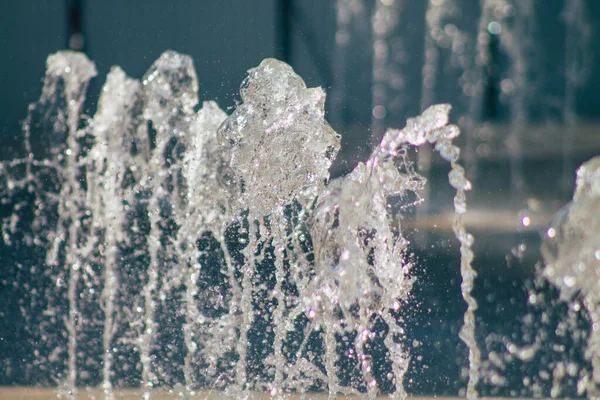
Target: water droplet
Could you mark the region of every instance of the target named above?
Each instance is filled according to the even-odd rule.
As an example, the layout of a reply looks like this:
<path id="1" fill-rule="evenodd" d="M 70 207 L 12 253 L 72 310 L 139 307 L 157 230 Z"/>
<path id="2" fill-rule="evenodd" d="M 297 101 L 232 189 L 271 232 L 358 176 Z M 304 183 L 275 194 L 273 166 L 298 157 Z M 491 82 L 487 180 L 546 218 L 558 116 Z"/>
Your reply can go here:
<path id="1" fill-rule="evenodd" d="M 501 34 L 502 30 L 502 26 L 497 21 L 493 21 L 488 24 L 488 32 L 493 35 L 497 35 Z"/>
<path id="2" fill-rule="evenodd" d="M 569 276 L 565 276 L 563 279 L 564 284 L 568 287 L 571 288 L 576 284 L 576 280 L 575 277 L 568 275 Z"/>

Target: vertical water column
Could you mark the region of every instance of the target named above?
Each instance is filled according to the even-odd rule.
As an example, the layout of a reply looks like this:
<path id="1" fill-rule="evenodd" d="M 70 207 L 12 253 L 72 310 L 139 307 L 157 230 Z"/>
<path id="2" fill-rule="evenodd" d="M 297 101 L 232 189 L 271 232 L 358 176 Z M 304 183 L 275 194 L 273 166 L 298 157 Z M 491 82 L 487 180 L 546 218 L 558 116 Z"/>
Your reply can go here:
<path id="1" fill-rule="evenodd" d="M 145 125 L 140 125 L 139 113 L 141 106 L 141 86 L 138 81 L 127 77 L 119 67 L 114 67 L 108 75 L 99 100 L 98 110 L 91 123 L 95 144 L 88 156 L 87 180 L 89 201 L 92 218 L 92 234 L 90 238 L 96 248 L 101 249 L 101 260 L 104 266 L 102 279 L 101 308 L 104 314 L 104 320 L 102 338 L 103 363 L 102 370 L 102 385 L 106 399 L 114 399 L 112 378 L 114 354 L 118 352 L 114 338 L 119 326 L 119 317 L 123 314 L 117 305 L 119 286 L 127 282 L 120 282 L 118 271 L 121 264 L 119 260 L 119 247 L 131 240 L 125 235 L 125 226 L 127 219 L 126 204 L 132 204 L 134 197 L 133 185 L 126 181 L 126 177 L 131 175 L 137 168 L 132 152 L 133 146 L 143 141 L 138 138 L 138 134 L 146 135 Z"/>
<path id="2" fill-rule="evenodd" d="M 439 69 L 440 49 L 438 45 L 438 41 L 443 34 L 444 28 L 443 24 L 445 18 L 449 16 L 455 6 L 451 0 L 428 0 L 425 19 L 426 28 L 425 33 L 424 48 L 425 46 L 424 57 L 425 57 L 422 69 L 421 111 L 434 104 L 436 82 Z"/>
<path id="3" fill-rule="evenodd" d="M 257 67 L 248 71 L 248 76 L 241 85 L 240 92 L 243 101 L 222 125 L 218 133 L 223 149 L 230 158 L 228 167 L 232 173 L 232 180 L 243 189 L 235 204 L 241 214 L 247 213 L 248 237 L 243 253 L 244 259 L 240 271 L 242 276 L 241 289 L 239 335 L 236 352 L 239 358 L 236 368 L 236 384 L 238 392 L 251 389 L 248 374 L 249 348 L 248 333 L 255 320 L 269 315 L 273 316 L 274 341 L 273 356 L 266 361 L 275 367 L 270 389 L 275 393 L 280 393 L 283 385 L 284 356 L 282 346 L 288 328 L 281 323 L 287 308 L 281 292 L 285 272 L 283 267 L 285 248 L 287 244 L 284 211 L 292 202 L 296 201 L 308 208 L 323 188 L 329 177 L 328 170 L 340 147 L 340 138 L 324 119 L 325 93 L 321 88 L 307 88 L 305 83 L 287 64 L 268 58 Z M 252 285 L 261 272 L 256 270 L 259 253 L 267 254 L 266 246 L 274 245 L 275 286 L 272 294 L 274 306 L 272 310 L 253 310 L 253 294 L 265 290 Z"/>
<path id="4" fill-rule="evenodd" d="M 480 375 L 481 357 L 475 334 L 476 330 L 476 324 L 475 313 L 478 307 L 477 300 L 473 297 L 472 292 L 477 274 L 472 265 L 474 254 L 472 250 L 473 236 L 466 231 L 463 221 L 464 216 L 467 210 L 466 201 L 466 191 L 471 190 L 471 183 L 464 177 L 464 169 L 453 160 L 451 164 L 452 171 L 449 174 L 449 181 L 452 187 L 456 188 L 456 195 L 454 199 L 455 218 L 453 225 L 453 230 L 460 243 L 461 266 L 460 264 L 462 281 L 461 286 L 461 292 L 464 299 L 467 304 L 467 309 L 464 314 L 463 321 L 459 336 L 467 346 L 469 350 L 468 361 L 469 359 L 469 369 L 468 382 L 466 392 L 466 396 L 468 400 L 476 400 L 478 395 L 477 389 L 477 385 L 480 379 Z"/>
<path id="5" fill-rule="evenodd" d="M 35 297 L 39 296 L 40 315 L 25 315 L 34 338 L 40 344 L 33 349 L 35 361 L 47 375 L 51 384 L 58 384 L 67 392 L 60 392 L 74 397 L 77 383 L 78 339 L 82 320 L 79 308 L 80 297 L 78 293 L 82 266 L 89 256 L 89 248 L 84 248 L 86 224 L 82 221 L 87 215 L 85 185 L 83 177 L 84 165 L 83 157 L 86 149 L 79 141 L 86 133 L 81 112 L 89 80 L 96 75 L 95 65 L 82 54 L 67 51 L 53 54 L 48 57 L 42 93 L 39 101 L 30 105 L 27 119 L 24 125 L 26 157 L 0 164 L 4 182 L 2 196 L 8 197 L 20 190 L 25 191 L 32 203 L 33 221 L 25 214 L 24 221 L 19 220 L 23 213 L 29 212 L 27 204 L 21 201 L 14 206 L 14 213 L 2 225 L 3 241 L 11 246 L 11 234 L 16 234 L 18 229 L 23 229 L 24 240 L 27 245 L 44 252 L 47 269 L 42 269 L 49 280 L 40 279 L 40 286 L 32 288 L 31 306 L 36 307 Z M 32 224 L 26 227 L 21 224 L 29 220 Z M 29 310 L 23 308 L 24 314 L 29 314 Z M 39 269 L 31 267 L 31 273 Z"/>
<path id="6" fill-rule="evenodd" d="M 79 99 L 72 95 L 72 90 L 80 90 L 79 87 L 69 88 L 70 84 L 82 85 L 82 79 L 86 87 L 90 76 L 75 76 L 75 82 L 67 80 L 67 121 L 69 133 L 67 140 L 68 147 L 66 151 L 67 164 L 65 168 L 66 180 L 61 191 L 60 197 L 64 199 L 70 199 L 60 203 L 59 208 L 59 218 L 68 218 L 68 222 L 64 221 L 61 225 L 68 224 L 68 229 L 65 261 L 67 266 L 70 270 L 68 284 L 69 313 L 66 324 L 69 335 L 68 350 L 68 374 L 66 383 L 69 390 L 74 393 L 76 389 L 77 367 L 77 346 L 78 326 L 81 318 L 78 308 L 78 297 L 77 287 L 81 269 L 85 260 L 79 253 L 80 248 L 79 239 L 79 225 L 81 218 L 80 212 L 84 202 L 81 197 L 86 194 L 81 189 L 76 163 L 81 151 L 77 139 L 77 131 L 80 117 L 79 112 L 83 102 L 85 90 L 78 93 Z M 59 65 L 63 70 L 68 73 L 69 66 Z M 72 75 L 78 75 L 78 71 L 74 71 Z"/>
<path id="7" fill-rule="evenodd" d="M 534 18 L 534 0 L 523 0 L 514 2 L 514 22 L 511 30 L 506 30 L 502 32 L 501 40 L 510 59 L 511 68 L 508 79 L 501 81 L 501 92 L 510 96 L 511 124 L 511 134 L 508 140 L 508 145 L 511 169 L 511 187 L 515 193 L 521 193 L 525 188 L 522 166 L 522 136 L 527 128 L 529 113 L 529 106 L 528 102 L 532 95 L 532 89 L 529 84 L 530 62 L 530 49 L 533 44 Z M 505 12 L 506 16 L 510 16 L 510 12 Z"/>
<path id="8" fill-rule="evenodd" d="M 529 115 L 529 106 L 528 102 L 532 95 L 532 88 L 530 84 L 530 64 L 535 26 L 534 21 L 535 17 L 533 0 L 516 1 L 502 0 L 480 0 L 481 14 L 478 27 L 475 60 L 473 67 L 474 85 L 469 92 L 470 96 L 469 117 L 469 132 L 475 132 L 475 121 L 487 114 L 495 117 L 495 110 L 484 110 L 481 105 L 485 103 L 485 96 L 491 94 L 488 79 L 500 77 L 486 75 L 498 73 L 492 53 L 493 40 L 497 40 L 499 48 L 508 59 L 509 69 L 499 84 L 500 98 L 489 99 L 488 105 L 492 106 L 494 101 L 503 100 L 509 104 L 510 118 L 510 133 L 505 141 L 510 169 L 510 177 L 513 196 L 525 189 L 522 167 L 522 136 L 525 131 Z M 470 133 L 467 139 L 467 159 L 474 160 L 474 136 Z"/>
<path id="9" fill-rule="evenodd" d="M 208 232 L 214 236 L 221 250 L 227 254 L 224 232 L 227 224 L 231 219 L 231 199 L 236 193 L 229 192 L 222 173 L 225 155 L 217 141 L 217 129 L 227 116 L 214 101 L 204 102 L 199 111 L 192 118 L 188 139 L 189 145 L 185 152 L 182 169 L 182 174 L 185 181 L 185 201 L 188 206 L 184 209 L 178 208 L 177 221 L 179 228 L 177 235 L 177 248 L 181 249 L 180 263 L 184 265 L 185 300 L 184 305 L 185 322 L 183 327 L 185 344 L 187 353 L 184 360 L 184 377 L 187 390 L 190 394 L 199 387 L 198 374 L 202 372 L 207 382 L 216 377 L 216 367 L 218 356 L 210 353 L 218 350 L 211 348 L 213 344 L 212 338 L 221 339 L 220 350 L 225 353 L 224 344 L 232 339 L 220 336 L 221 332 L 210 317 L 217 314 L 217 300 L 207 301 L 201 295 L 198 283 L 201 278 L 209 274 L 209 267 L 201 258 L 205 250 L 199 250 L 198 237 Z M 233 273 L 230 257 L 225 257 L 226 270 L 229 275 L 229 283 L 234 291 L 237 287 Z M 204 310 L 212 306 L 212 314 L 207 316 Z M 236 291 L 233 303 L 240 297 Z M 219 248 L 212 250 L 218 253 Z M 214 291 L 209 293 L 214 297 Z"/>
<path id="10" fill-rule="evenodd" d="M 495 23 L 491 25 L 495 4 L 488 0 L 479 0 L 480 11 L 480 15 L 474 41 L 474 48 L 473 57 L 461 83 L 463 87 L 463 93 L 467 96 L 468 100 L 467 115 L 466 114 L 461 125 L 465 133 L 466 141 L 464 155 L 466 173 L 472 178 L 476 176 L 477 172 L 477 162 L 475 146 L 478 124 L 482 122 L 484 112 L 485 96 L 488 83 L 486 76 L 492 62 L 492 56 L 490 47 L 492 38 L 490 35 L 497 35 L 499 24 Z"/>
<path id="11" fill-rule="evenodd" d="M 435 94 L 436 80 L 438 72 L 440 51 L 434 35 L 442 30 L 442 19 L 446 13 L 447 9 L 444 0 L 428 0 L 427 5 L 425 23 L 425 39 L 424 43 L 425 49 L 424 55 L 425 59 L 423 64 L 422 71 L 421 104 L 421 111 L 432 105 Z M 423 147 L 419 149 L 418 158 L 418 164 L 419 172 L 428 179 L 432 160 L 432 150 L 428 147 Z M 419 207 L 418 214 L 428 215 L 428 200 L 429 196 L 425 195 L 423 202 Z"/>
<path id="12" fill-rule="evenodd" d="M 372 17 L 373 63 L 372 69 L 373 71 L 371 141 L 372 148 L 375 148 L 379 143 L 386 129 L 386 115 L 388 111 L 389 101 L 392 94 L 390 90 L 390 83 L 392 79 L 402 79 L 396 76 L 396 70 L 394 56 L 390 45 L 390 41 L 399 22 L 400 13 L 402 12 L 403 0 L 376 0 L 374 12 Z"/>
<path id="13" fill-rule="evenodd" d="M 586 17 L 586 8 L 584 0 L 564 0 L 563 19 L 566 29 L 565 33 L 564 76 L 564 97 L 562 111 L 565 128 L 563 138 L 563 170 L 562 183 L 563 187 L 571 187 L 571 161 L 572 145 L 578 120 L 576 113 L 576 91 L 583 83 L 588 73 L 590 48 L 589 44 L 591 33 L 591 28 Z"/>
<path id="14" fill-rule="evenodd" d="M 59 253 L 64 249 L 64 267 L 67 272 L 67 285 L 68 313 L 64 320 L 68 335 L 67 354 L 67 375 L 63 384 L 71 397 L 75 394 L 77 381 L 77 341 L 81 317 L 78 306 L 78 285 L 82 269 L 88 255 L 87 249 L 82 247 L 82 239 L 83 229 L 81 221 L 85 213 L 86 193 L 82 186 L 80 160 L 84 150 L 78 140 L 81 120 L 81 111 L 89 80 L 96 75 L 95 65 L 82 54 L 73 52 L 64 52 L 51 55 L 47 62 L 47 72 L 41 100 L 55 96 L 63 84 L 64 109 L 59 112 L 63 114 L 64 128 L 58 124 L 54 127 L 59 135 L 64 130 L 66 146 L 61 150 L 62 156 L 60 171 L 62 185 L 59 194 L 57 231 L 53 237 L 52 247 L 47 256 L 47 264 L 60 266 L 62 259 Z"/>
<path id="15" fill-rule="evenodd" d="M 330 95 L 333 105 L 331 114 L 333 123 L 339 126 L 343 123 L 341 112 L 346 91 L 346 73 L 347 53 L 351 38 L 352 6 L 353 0 L 336 0 L 336 26 L 335 42 L 336 44 L 333 57 L 334 82 Z"/>
<path id="16" fill-rule="evenodd" d="M 455 219 L 453 225 L 453 231 L 460 244 L 461 293 L 467 305 L 463 320 L 464 322 L 459 333 L 461 340 L 467 345 L 469 365 L 466 394 L 467 400 L 476 400 L 478 396 L 477 387 L 480 376 L 481 357 L 475 334 L 476 328 L 475 313 L 478 307 L 476 299 L 472 296 L 472 292 L 477 274 L 472 265 L 474 254 L 472 250 L 474 239 L 472 235 L 467 232 L 463 222 L 464 215 L 467 211 L 466 192 L 472 188 L 471 183 L 466 179 L 463 168 L 458 163 L 460 151 L 452 142 L 460 133 L 458 126 L 448 124 L 449 118 L 450 106 L 446 104 L 433 106 L 424 111 L 419 117 L 408 119 L 406 127 L 401 130 L 389 129 L 386 133 L 378 151 L 369 163 L 376 166 L 387 156 L 396 154 L 398 148 L 405 143 L 415 146 L 421 146 L 427 142 L 434 146 L 435 151 L 439 153 L 442 158 L 450 163 L 451 170 L 448 176 L 450 185 L 457 190 L 454 200 Z"/>
<path id="17" fill-rule="evenodd" d="M 179 263 L 181 252 L 175 245 L 177 227 L 172 228 L 171 221 L 175 222 L 176 215 L 185 215 L 185 193 L 181 176 L 181 160 L 185 147 L 190 125 L 197 102 L 198 83 L 191 58 L 168 50 L 157 60 L 145 75 L 143 81 L 143 117 L 151 123 L 155 131 L 154 146 L 145 174 L 145 189 L 150 191 L 148 214 L 150 222 L 150 233 L 147 240 L 150 254 L 150 262 L 147 268 L 148 278 L 143 290 L 144 304 L 144 330 L 139 339 L 139 347 L 143 370 L 143 381 L 146 388 L 145 397 L 150 397 L 150 390 L 157 382 L 157 371 L 161 374 L 163 379 L 176 379 L 179 374 L 183 375 L 183 366 L 170 358 L 178 356 L 178 349 L 167 349 L 164 359 L 157 359 L 153 363 L 153 353 L 156 349 L 154 343 L 160 334 L 160 327 L 156 318 L 156 312 L 159 305 L 167 309 L 179 295 L 172 291 L 182 285 L 183 268 Z M 172 314 L 172 310 L 167 310 L 169 317 L 178 317 L 178 313 Z"/>
<path id="18" fill-rule="evenodd" d="M 364 48 L 371 45 L 370 38 L 371 25 L 368 16 L 367 6 L 363 0 L 337 0 L 335 4 L 336 16 L 336 22 L 335 45 L 332 62 L 333 70 L 333 84 L 328 94 L 330 106 L 329 119 L 333 126 L 343 126 L 345 122 L 343 113 L 348 103 L 348 96 L 354 82 L 348 81 L 348 69 L 359 56 L 356 47 Z"/>
<path id="19" fill-rule="evenodd" d="M 284 267 L 285 250 L 287 242 L 287 221 L 284 214 L 284 210 L 279 210 L 272 214 L 269 220 L 270 224 L 268 233 L 271 237 L 272 245 L 274 248 L 273 260 L 275 264 L 275 286 L 273 290 L 273 300 L 277 304 L 272 315 L 272 322 L 275 330 L 274 335 L 272 364 L 275 371 L 274 381 L 270 391 L 272 395 L 283 395 L 284 372 L 286 364 L 286 360 L 284 355 L 283 344 L 286 337 L 287 331 L 284 327 L 284 315 L 287 310 L 283 289 L 283 285 L 286 273 Z"/>
<path id="20" fill-rule="evenodd" d="M 496 114 L 495 103 L 499 99 L 487 97 L 495 94 L 495 88 L 489 86 L 494 84 L 492 74 L 497 74 L 494 56 L 494 50 L 501 34 L 509 35 L 509 29 L 505 22 L 507 14 L 514 14 L 514 9 L 507 0 L 479 0 L 480 14 L 475 34 L 472 59 L 461 81 L 463 92 L 468 100 L 467 114 L 462 119 L 461 127 L 464 131 L 466 140 L 464 155 L 466 173 L 473 180 L 477 175 L 477 159 L 476 144 L 479 127 L 486 117 Z M 495 108 L 486 110 L 486 105 Z"/>
<path id="21" fill-rule="evenodd" d="M 243 253 L 244 257 L 244 263 L 240 269 L 242 275 L 241 288 L 241 296 L 239 305 L 241 313 L 241 323 L 239 327 L 239 337 L 236 346 L 236 352 L 238 356 L 238 360 L 235 367 L 235 378 L 236 392 L 245 393 L 248 388 L 248 372 L 247 370 L 249 345 L 248 340 L 248 332 L 254 320 L 254 312 L 252 304 L 252 277 L 254 273 L 254 268 L 256 264 L 256 260 L 255 256 L 257 243 L 258 230 L 256 221 L 250 220 L 248 225 L 247 240 Z"/>

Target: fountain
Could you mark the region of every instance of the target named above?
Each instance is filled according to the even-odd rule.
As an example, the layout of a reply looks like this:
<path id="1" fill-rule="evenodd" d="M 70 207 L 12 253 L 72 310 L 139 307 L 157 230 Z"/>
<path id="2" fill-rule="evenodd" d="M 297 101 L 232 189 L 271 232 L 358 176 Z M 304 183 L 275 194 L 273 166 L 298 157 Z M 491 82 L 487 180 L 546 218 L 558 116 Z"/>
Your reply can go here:
<path id="1" fill-rule="evenodd" d="M 535 23 L 534 1 L 481 0 L 475 26 L 464 23 L 465 5 L 459 0 L 426 1 L 420 115 L 408 118 L 403 129 L 388 128 L 405 102 L 404 40 L 396 31 L 410 4 L 401 0 L 377 0 L 372 7 L 360 0 L 338 0 L 332 122 L 341 118 L 352 24 L 371 25 L 373 60 L 371 153 L 344 176 L 329 176 L 341 146 L 341 137 L 325 119 L 325 90 L 308 86 L 287 63 L 268 58 L 250 70 L 240 87 L 241 102 L 226 112 L 214 101 L 198 101 L 199 81 L 190 57 L 170 50 L 162 54 L 139 81 L 114 66 L 106 77 L 94 115 L 86 115 L 87 84 L 97 75 L 95 64 L 82 53 L 65 51 L 49 55 L 41 98 L 31 106 L 24 127 L 24 155 L 0 163 L 1 250 L 15 255 L 15 268 L 28 276 L 20 306 L 31 347 L 23 368 L 23 382 L 51 388 L 60 397 L 155 397 L 204 398 L 212 395 L 235 398 L 388 397 L 406 399 L 421 368 L 421 342 L 413 338 L 410 313 L 422 306 L 414 299 L 423 286 L 419 247 L 445 251 L 448 245 L 431 238 L 451 213 L 449 229 L 459 262 L 462 327 L 453 334 L 467 347 L 457 364 L 463 369 L 455 386 L 460 396 L 475 400 L 480 393 L 518 396 L 600 396 L 599 301 L 595 293 L 600 244 L 597 237 L 599 159 L 581 165 L 573 199 L 543 231 L 542 257 L 535 281 L 524 283 L 526 312 L 508 331 L 490 332 L 481 321 L 494 294 L 475 271 L 472 226 L 481 213 L 467 212 L 466 193 L 472 189 L 497 141 L 508 166 L 511 205 L 517 207 L 528 187 L 523 168 L 525 150 L 541 141 L 523 134 L 537 113 L 529 102 L 534 41 L 520 40 L 532 35 Z M 565 1 L 565 83 L 561 117 L 567 129 L 560 133 L 563 188 L 569 187 L 573 148 L 572 130 L 577 124 L 574 95 L 585 74 L 582 57 L 589 34 L 582 0 Z M 483 104 L 489 99 L 487 75 L 499 53 L 509 61 L 498 85 L 510 122 L 500 136 L 484 121 Z M 454 67 L 461 93 L 456 124 L 451 123 L 449 104 L 438 104 L 443 68 Z M 449 169 L 447 186 L 455 193 L 450 213 L 434 213 L 435 181 L 439 169 Z M 526 208 L 514 213 L 521 231 L 536 222 L 541 202 L 529 197 Z M 522 241 L 511 253 L 520 261 L 530 244 Z M 509 319 L 511 310 L 494 314 Z"/>
<path id="2" fill-rule="evenodd" d="M 449 105 L 432 106 L 400 130 L 389 129 L 368 160 L 345 177 L 330 180 L 328 170 L 339 148 L 339 137 L 324 119 L 325 94 L 321 88 L 308 88 L 287 64 L 269 58 L 250 71 L 240 88 L 242 102 L 229 117 L 213 102 L 205 102 L 196 113 L 198 84 L 190 57 L 173 52 L 163 53 L 140 82 L 130 78 L 117 66 L 109 72 L 93 119 L 81 114 L 88 81 L 96 75 L 94 64 L 81 53 L 61 52 L 49 56 L 41 100 L 32 106 L 25 127 L 26 157 L 2 164 L 3 198 L 9 199 L 25 191 L 33 200 L 20 204 L 2 225 L 5 244 L 23 232 L 22 244 L 45 252 L 45 267 L 52 283 L 39 296 L 47 303 L 41 320 L 29 327 L 41 340 L 35 351 L 38 365 L 48 369 L 49 381 L 61 385 L 61 395 L 75 395 L 79 386 L 101 384 L 105 398 L 115 398 L 114 390 L 136 374 L 148 399 L 155 387 L 183 385 L 188 395 L 208 388 L 236 396 L 262 390 L 279 397 L 285 392 L 326 391 L 333 395 L 365 393 L 373 399 L 384 385 L 395 397 L 404 398 L 403 376 L 410 362 L 399 312 L 411 291 L 411 255 L 400 224 L 391 210 L 392 199 L 400 200 L 423 189 L 424 180 L 414 171 L 406 148 L 430 143 L 451 164 L 450 183 L 457 190 L 455 232 L 461 244 L 464 298 L 469 304 L 461 337 L 469 344 L 473 375 L 468 394 L 474 398 L 479 356 L 474 337 L 475 300 L 470 294 L 475 274 L 471 267 L 473 238 L 464 230 L 465 191 L 471 189 L 458 162 L 459 149 L 451 143 L 460 134 L 456 125 L 449 125 Z M 383 349 L 382 360 L 374 360 L 377 345 Z M 32 145 L 36 134 L 43 146 Z M 386 326 L 386 335 L 375 324 Z"/>

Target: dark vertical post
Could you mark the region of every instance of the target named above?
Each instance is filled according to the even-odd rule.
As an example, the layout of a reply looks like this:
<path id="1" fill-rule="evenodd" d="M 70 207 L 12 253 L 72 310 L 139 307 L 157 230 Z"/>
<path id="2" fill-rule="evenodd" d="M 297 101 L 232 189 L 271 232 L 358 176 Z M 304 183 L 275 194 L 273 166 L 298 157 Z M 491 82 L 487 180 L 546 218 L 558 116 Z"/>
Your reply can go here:
<path id="1" fill-rule="evenodd" d="M 484 120 L 489 120 L 494 121 L 498 119 L 499 115 L 499 64 L 499 59 L 498 61 L 500 43 L 498 35 L 489 33 L 490 37 L 488 50 L 490 59 L 485 72 L 487 81 L 486 84 L 485 93 L 483 97 L 484 104 L 483 115 Z"/>
<path id="2" fill-rule="evenodd" d="M 80 51 L 84 51 L 85 45 L 83 23 L 83 0 L 67 0 L 67 21 L 68 25 L 67 30 L 67 47 L 72 50 Z"/>
<path id="3" fill-rule="evenodd" d="M 275 26 L 276 44 L 276 55 L 279 59 L 288 63 L 291 63 L 291 51 L 292 33 L 291 28 L 293 17 L 293 13 L 292 0 L 276 0 L 276 22 Z"/>

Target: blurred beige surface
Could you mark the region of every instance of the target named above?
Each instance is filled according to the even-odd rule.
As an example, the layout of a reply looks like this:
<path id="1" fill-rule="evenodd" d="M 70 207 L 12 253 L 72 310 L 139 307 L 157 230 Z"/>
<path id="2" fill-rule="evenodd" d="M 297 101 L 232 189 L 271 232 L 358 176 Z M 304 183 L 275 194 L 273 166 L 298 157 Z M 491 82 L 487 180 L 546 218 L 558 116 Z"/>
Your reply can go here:
<path id="1" fill-rule="evenodd" d="M 0 400 L 13 400 L 56 399 L 58 398 L 56 388 L 38 388 L 16 387 L 0 387 Z M 156 400 L 171 399 L 204 399 L 208 400 L 225 398 L 232 399 L 238 398 L 231 396 L 224 396 L 218 393 L 202 392 L 190 397 L 182 396 L 176 391 L 170 393 L 166 391 L 154 391 L 151 398 Z M 115 389 L 114 394 L 115 400 L 127 400 L 140 399 L 143 393 L 138 389 Z M 92 388 L 87 389 L 81 389 L 75 398 L 80 399 L 95 399 L 100 400 L 104 398 L 102 389 Z M 305 394 L 304 397 L 294 394 L 290 394 L 283 398 L 291 400 L 301 399 L 328 399 L 329 397 L 325 394 Z M 249 399 L 267 399 L 271 398 L 267 394 L 257 393 L 253 393 Z M 415 397 L 409 396 L 409 399 L 416 400 L 427 400 L 441 397 Z M 351 397 L 338 396 L 330 398 L 344 399 L 342 398 L 360 398 L 355 396 Z M 462 399 L 458 397 L 443 397 L 445 399 Z M 498 398 L 485 398 L 489 400 L 500 399 Z"/>

